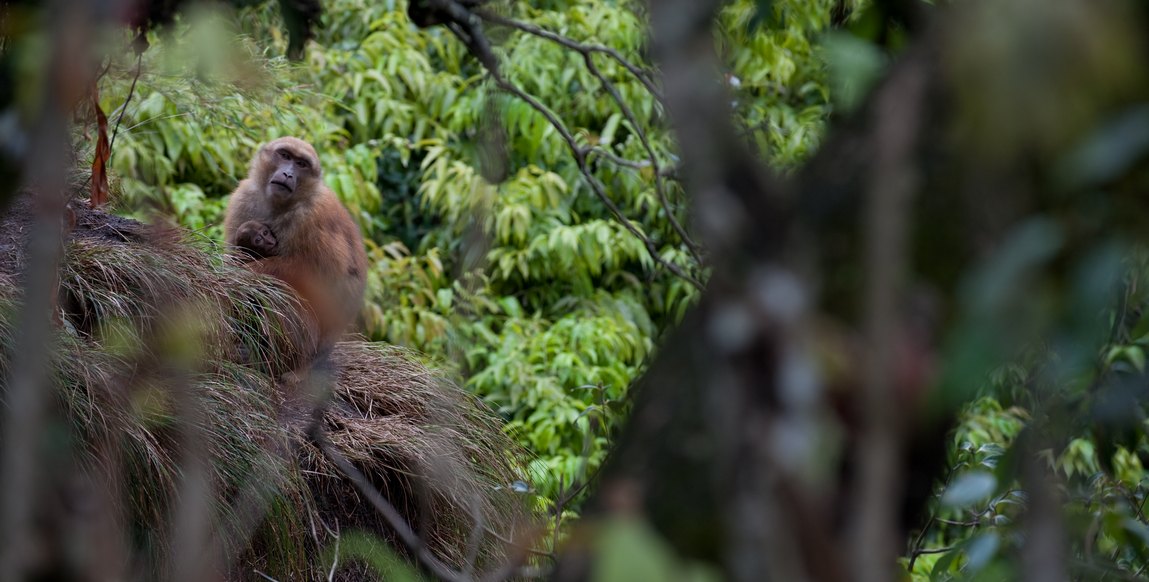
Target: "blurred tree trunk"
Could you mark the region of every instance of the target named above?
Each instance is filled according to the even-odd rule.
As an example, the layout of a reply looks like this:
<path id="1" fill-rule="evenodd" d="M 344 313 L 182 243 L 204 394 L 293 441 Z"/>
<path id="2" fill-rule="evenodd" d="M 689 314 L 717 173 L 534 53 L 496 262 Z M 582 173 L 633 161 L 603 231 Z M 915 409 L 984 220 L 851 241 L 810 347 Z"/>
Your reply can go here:
<path id="1" fill-rule="evenodd" d="M 1149 98 L 1143 8 L 1123 1 L 973 2 L 928 13 L 876 3 L 887 29 L 915 34 L 857 113 L 838 119 L 819 153 L 793 177 L 774 176 L 753 159 L 733 130 L 711 29 L 717 1 L 652 0 L 650 8 L 656 57 L 661 65 L 667 108 L 683 154 L 681 172 L 693 201 L 696 223 L 715 266 L 701 302 L 667 340 L 634 392 L 634 412 L 601 476 L 583 527 L 590 531 L 619 519 L 640 519 L 652 525 L 680 555 L 713 563 L 732 580 L 891 580 L 910 528 L 918 524 L 944 456 L 946 432 L 956 411 L 984 382 L 989 370 L 1038 337 L 1067 336 L 1087 354 L 1104 338 L 1095 314 L 1111 299 L 1116 272 L 1096 270 L 1096 293 L 1079 294 L 1081 273 L 1105 264 L 1104 253 L 1145 239 L 1149 224 L 1144 198 L 1120 176 L 1144 176 L 1144 151 L 1122 153 L 1137 161 L 1097 179 L 1093 168 L 1072 162 L 1110 118 Z M 594 563 L 593 535 L 576 536 L 559 569 L 558 579 L 587 577 Z M 1024 462 L 1022 483 L 1036 498 L 1035 512 L 1057 507 L 1047 473 Z M 1057 513 L 1042 519 L 1043 571 L 1060 580 Z M 1020 310 L 1032 293 L 1050 296 L 1051 303 Z M 1063 380 L 1081 370 L 1061 370 Z"/>

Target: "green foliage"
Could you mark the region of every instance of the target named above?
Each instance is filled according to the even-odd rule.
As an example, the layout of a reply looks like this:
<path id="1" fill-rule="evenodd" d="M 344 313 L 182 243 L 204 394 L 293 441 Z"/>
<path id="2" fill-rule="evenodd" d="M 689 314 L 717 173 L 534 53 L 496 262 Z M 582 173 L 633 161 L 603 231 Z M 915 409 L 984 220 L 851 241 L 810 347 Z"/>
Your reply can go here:
<path id="1" fill-rule="evenodd" d="M 680 582 L 714 582 L 722 579 L 713 569 L 702 564 L 681 560 L 651 528 L 639 520 L 615 519 L 598 525 L 600 529 L 594 537 L 594 551 L 599 558 L 595 561 L 592 579 L 607 582 L 618 582 L 630 580 L 658 580 Z"/>
<path id="2" fill-rule="evenodd" d="M 818 53 L 818 33 L 828 28 L 836 0 L 817 0 L 804 2 L 792 0 L 777 0 L 770 2 L 733 2 L 726 7 L 719 20 L 723 52 L 729 65 L 736 96 L 735 115 L 749 133 L 752 142 L 764 156 L 782 166 L 791 166 L 816 149 L 819 144 L 824 121 L 830 110 L 830 98 L 826 67 Z M 770 14 L 766 19 L 761 16 L 761 9 Z"/>
<path id="3" fill-rule="evenodd" d="M 280 135 L 297 135 L 311 141 L 320 153 L 326 182 L 351 210 L 366 236 L 371 264 L 363 319 L 368 337 L 417 348 L 440 360 L 454 359 L 469 377 L 469 387 L 504 415 L 510 431 L 535 454 L 533 487 L 547 497 L 597 468 L 607 452 L 609 435 L 631 385 L 663 331 L 678 321 L 699 294 L 691 284 L 669 273 L 592 191 L 561 135 L 538 110 L 490 85 L 481 67 L 446 29 L 418 30 L 408 22 L 403 1 L 332 0 L 302 63 L 281 60 L 286 43 L 275 3 L 226 14 L 200 14 L 156 41 L 143 58 L 143 70 L 115 146 L 113 167 L 119 178 L 118 208 L 136 216 L 156 211 L 217 238 L 226 201 L 258 143 Z M 643 135 L 660 167 L 674 168 L 674 145 L 656 98 L 615 59 L 595 53 L 593 64 L 614 86 L 634 116 L 628 117 L 576 53 L 536 36 L 491 28 L 507 77 L 557 116 L 580 145 L 595 147 L 588 164 L 607 194 L 662 259 L 701 279 L 705 272 L 670 222 L 688 223 L 683 189 L 672 179 L 664 180 L 667 205 L 661 202 Z M 817 33 L 828 25 L 831 0 L 772 2 L 782 18 L 768 27 L 748 26 L 760 2 L 740 0 L 723 11 L 721 46 L 734 78 L 737 120 L 747 128 L 763 155 L 787 167 L 814 149 L 829 109 L 825 69 L 816 45 Z M 586 43 L 609 45 L 639 67 L 646 67 L 644 14 L 629 2 L 574 1 L 506 4 L 505 14 Z M 484 137 L 490 114 L 506 129 L 506 180 L 494 186 L 483 179 Z M 104 109 L 113 112 L 127 97 L 135 62 L 116 62 L 101 87 Z M 638 163 L 617 166 L 611 155 Z"/>
<path id="4" fill-rule="evenodd" d="M 399 582 L 418 582 L 426 579 L 417 573 L 403 557 L 399 556 L 392 547 L 382 541 L 376 536 L 360 531 L 349 531 L 344 534 L 326 550 L 325 562 L 339 564 L 350 562 L 358 562 L 367 566 L 369 570 L 381 579 L 392 580 Z"/>
<path id="5" fill-rule="evenodd" d="M 658 263 L 665 260 L 701 280 L 707 274 L 673 224 L 689 224 L 682 185 L 665 177 L 662 202 L 653 166 L 674 169 L 676 148 L 657 99 L 617 61 L 597 52 L 590 62 L 612 83 L 632 114 L 623 111 L 577 53 L 523 32 L 491 29 L 506 77 L 558 118 L 587 156 L 593 177 L 648 244 L 632 234 L 595 194 L 559 131 L 531 105 L 492 86 L 479 65 L 445 29 L 419 30 L 408 22 L 403 1 L 331 0 L 317 39 L 299 64 L 275 58 L 286 46 L 278 9 L 271 4 L 224 16 L 198 14 L 147 52 L 137 94 L 127 108 L 114 156 L 120 210 L 140 214 L 155 210 L 216 238 L 226 200 L 258 142 L 293 133 L 311 141 L 321 154 L 326 181 L 350 209 L 364 232 L 372 265 L 363 317 L 366 334 L 457 363 L 471 390 L 499 411 L 513 435 L 535 454 L 530 477 L 538 506 L 549 510 L 561 491 L 584 479 L 602 463 L 631 385 L 662 334 L 697 300 L 697 290 Z M 1059 430 L 1041 449 L 1044 467 L 1062 477 L 1076 578 L 1127 578 L 1149 565 L 1146 410 L 1115 378 L 1143 378 L 1149 346 L 1149 281 L 1131 276 L 1121 309 L 1108 312 L 1117 270 L 1149 273 L 1144 257 L 1122 266 L 1118 247 L 1100 247 L 1073 268 L 1077 288 L 1056 289 L 1046 275 L 1071 234 L 1047 216 L 1021 224 L 993 260 L 976 267 L 959 296 L 958 326 L 945 345 L 941 394 L 967 404 L 946 453 L 947 470 L 925 531 L 914 537 L 904 564 L 913 580 L 1013 579 L 1024 532 L 1018 519 L 1028 502 L 1018 483 L 1019 442 L 1052 426 Z M 856 34 L 828 28 L 836 0 L 735 0 L 720 12 L 718 47 L 724 61 L 733 117 L 761 156 L 783 170 L 793 167 L 817 148 L 827 116 L 855 108 L 888 62 L 886 50 L 871 42 L 874 10 L 852 20 Z M 605 44 L 645 69 L 646 22 L 638 3 L 591 0 L 499 4 L 505 15 L 589 44 Z M 602 579 L 705 578 L 679 563 L 649 533 L 624 522 L 606 530 Z M 1066 181 L 1104 185 L 1142 153 L 1143 142 L 1104 128 L 1068 160 Z M 116 62 L 100 90 L 112 120 L 128 94 L 134 62 Z M 484 180 L 492 122 L 505 129 L 505 179 L 496 185 Z M 996 370 L 1004 350 L 1020 345 L 1029 348 Z M 1026 113 L 1037 100 L 996 100 Z M 1124 122 L 1147 123 L 1145 112 L 1136 108 Z M 981 83 L 967 83 L 961 89 L 980 92 Z M 363 544 L 364 558 L 381 554 Z"/>
<path id="6" fill-rule="evenodd" d="M 918 549 L 939 552 L 917 555 L 910 573 L 913 580 L 953 580 L 1010 579 L 1016 576 L 1018 552 L 1024 547 L 1024 523 L 1019 518 L 1031 502 L 1018 481 L 1022 437 L 1043 439 L 1047 446 L 1039 450 L 1038 462 L 1062 481 L 1057 493 L 1064 498 L 1063 524 L 1071 547 L 1069 569 L 1080 579 L 1130 578 L 1149 567 L 1149 527 L 1144 508 L 1149 494 L 1149 475 L 1143 465 L 1149 454 L 1144 405 L 1144 347 L 1149 344 L 1149 326 L 1145 252 L 1139 252 L 1123 263 L 1127 273 L 1116 309 L 1073 310 L 1077 313 L 1094 313 L 1097 323 L 1070 322 L 1067 327 L 1088 338 L 1100 322 L 1110 335 L 1098 348 L 1096 342 L 1076 342 L 1071 336 L 1061 337 L 1056 345 L 1044 345 L 1028 351 L 990 375 L 986 395 L 967 405 L 953 438 L 947 480 L 940 488 L 928 530 L 918 538 Z M 1092 259 L 1106 270 L 1108 261 L 1101 253 Z M 1087 286 L 1096 285 L 1106 277 L 1087 278 Z"/>

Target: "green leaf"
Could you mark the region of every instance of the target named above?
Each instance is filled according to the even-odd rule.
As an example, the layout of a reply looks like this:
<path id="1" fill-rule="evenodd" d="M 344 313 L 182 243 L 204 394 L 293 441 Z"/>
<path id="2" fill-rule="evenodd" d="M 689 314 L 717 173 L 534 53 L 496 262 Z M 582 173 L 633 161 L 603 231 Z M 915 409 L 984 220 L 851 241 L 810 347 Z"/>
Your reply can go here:
<path id="1" fill-rule="evenodd" d="M 947 488 L 941 498 L 942 505 L 947 507 L 964 508 L 971 506 L 978 502 L 988 499 L 995 492 L 997 485 L 997 481 L 993 474 L 981 471 L 973 471 L 957 476 Z"/>
<path id="2" fill-rule="evenodd" d="M 999 549 L 1001 540 L 998 533 L 991 531 L 970 539 L 965 549 L 966 559 L 965 569 L 967 574 L 974 574 L 982 569 L 996 556 Z"/>

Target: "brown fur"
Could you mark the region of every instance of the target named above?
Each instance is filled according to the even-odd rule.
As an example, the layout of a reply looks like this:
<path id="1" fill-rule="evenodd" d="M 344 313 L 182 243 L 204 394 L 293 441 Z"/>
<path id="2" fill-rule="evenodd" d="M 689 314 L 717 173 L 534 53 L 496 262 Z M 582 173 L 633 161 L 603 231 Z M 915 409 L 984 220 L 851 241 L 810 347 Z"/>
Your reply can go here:
<path id="1" fill-rule="evenodd" d="M 265 258 L 278 255 L 277 240 L 267 225 L 254 221 L 247 221 L 239 226 L 236 236 L 235 247 L 242 251 L 240 259 L 245 261 L 249 260 Z"/>
<path id="2" fill-rule="evenodd" d="M 247 263 L 252 270 L 285 280 L 306 301 L 317 321 L 320 334 L 318 349 L 327 349 L 345 333 L 360 311 L 366 282 L 367 259 L 361 234 L 350 214 L 334 194 L 323 182 L 318 156 L 311 145 L 297 138 L 285 137 L 264 144 L 254 156 L 247 178 L 240 182 L 229 203 L 224 223 L 225 237 L 229 245 L 241 247 L 241 227 L 254 220 L 274 232 L 274 254 Z"/>

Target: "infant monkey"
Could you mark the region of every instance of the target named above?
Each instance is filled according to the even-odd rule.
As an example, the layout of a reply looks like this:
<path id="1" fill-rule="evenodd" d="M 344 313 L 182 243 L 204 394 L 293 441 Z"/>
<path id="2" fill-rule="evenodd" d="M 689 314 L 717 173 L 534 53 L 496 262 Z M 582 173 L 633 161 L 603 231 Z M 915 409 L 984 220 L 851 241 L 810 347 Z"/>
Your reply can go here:
<path id="1" fill-rule="evenodd" d="M 277 255 L 277 240 L 268 225 L 253 220 L 242 223 L 238 228 L 235 241 L 235 246 L 242 251 L 240 258 L 245 262 L 260 259 Z"/>

